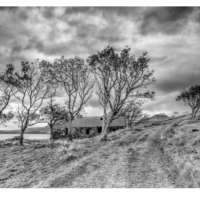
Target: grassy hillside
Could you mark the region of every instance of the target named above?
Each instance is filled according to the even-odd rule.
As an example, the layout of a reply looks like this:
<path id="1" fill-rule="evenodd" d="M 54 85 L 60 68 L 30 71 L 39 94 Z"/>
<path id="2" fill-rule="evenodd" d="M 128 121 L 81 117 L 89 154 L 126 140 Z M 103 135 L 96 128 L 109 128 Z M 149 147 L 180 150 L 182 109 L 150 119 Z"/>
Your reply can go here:
<path id="1" fill-rule="evenodd" d="M 199 169 L 200 163 L 200 121 L 181 120 L 170 125 L 163 131 L 156 135 L 154 139 L 154 143 L 162 153 L 163 162 L 166 168 L 166 172 L 170 175 L 176 187 L 200 187 L 200 167 Z"/>
<path id="2" fill-rule="evenodd" d="M 5 142 L 0 142 L 0 187 L 200 187 L 200 173 L 199 169 L 200 163 L 200 121 L 190 121 L 186 115 L 182 117 L 164 120 L 150 120 L 138 125 L 134 130 L 120 130 L 109 134 L 109 142 L 100 142 L 98 137 L 73 141 L 57 140 L 52 149 L 46 141 L 25 141 L 25 147 L 19 147 L 17 141 L 13 140 Z"/>

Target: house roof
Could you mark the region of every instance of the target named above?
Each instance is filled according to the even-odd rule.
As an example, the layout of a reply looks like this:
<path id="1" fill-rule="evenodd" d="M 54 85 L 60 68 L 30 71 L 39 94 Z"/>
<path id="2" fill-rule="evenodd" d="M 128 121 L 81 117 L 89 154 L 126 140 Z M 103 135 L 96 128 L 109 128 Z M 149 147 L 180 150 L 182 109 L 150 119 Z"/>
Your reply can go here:
<path id="1" fill-rule="evenodd" d="M 84 118 L 80 118 L 73 120 L 72 125 L 72 127 L 82 128 L 85 127 L 101 127 L 102 125 L 103 120 L 102 117 L 82 117 Z M 119 118 L 114 120 L 111 124 L 110 127 L 125 126 L 125 119 L 123 117 L 119 117 Z M 68 122 L 66 125 L 68 126 Z"/>

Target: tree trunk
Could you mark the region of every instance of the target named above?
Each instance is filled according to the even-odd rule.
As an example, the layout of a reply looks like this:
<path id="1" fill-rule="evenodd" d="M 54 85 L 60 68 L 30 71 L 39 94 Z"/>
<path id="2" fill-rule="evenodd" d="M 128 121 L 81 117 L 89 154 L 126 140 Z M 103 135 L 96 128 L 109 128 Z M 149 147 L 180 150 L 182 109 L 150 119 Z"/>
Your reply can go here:
<path id="1" fill-rule="evenodd" d="M 192 108 L 191 119 L 194 119 L 194 108 Z"/>
<path id="2" fill-rule="evenodd" d="M 53 126 L 51 125 L 49 125 L 50 131 L 50 145 L 54 144 L 53 143 L 54 138 L 53 135 Z"/>
<path id="3" fill-rule="evenodd" d="M 72 120 L 70 116 L 68 123 L 68 137 L 71 142 L 73 138 L 72 137 Z"/>
<path id="4" fill-rule="evenodd" d="M 195 108 L 194 115 L 194 119 L 196 119 L 197 111 Z"/>
<path id="5" fill-rule="evenodd" d="M 24 136 L 25 129 L 23 127 L 21 130 L 20 137 L 20 141 L 19 142 L 21 146 L 23 146 Z"/>
<path id="6" fill-rule="evenodd" d="M 24 133 L 28 126 L 29 120 L 30 119 L 27 119 L 24 124 L 21 125 L 21 129 L 20 138 L 20 145 L 22 146 L 23 145 L 24 137 Z"/>
<path id="7" fill-rule="evenodd" d="M 197 116 L 199 109 L 197 109 L 199 108 L 195 109 L 194 114 L 194 119 L 198 118 L 197 117 Z"/>
<path id="8" fill-rule="evenodd" d="M 190 118 L 195 119 L 198 111 L 198 109 L 192 108 L 192 117 Z"/>
<path id="9" fill-rule="evenodd" d="M 106 120 L 104 117 L 102 127 L 102 131 L 100 139 L 102 141 L 106 141 L 107 140 L 107 136 L 109 132 L 108 130 L 110 126 L 111 122 L 111 119 L 109 118 Z"/>
<path id="10" fill-rule="evenodd" d="M 132 121 L 129 119 L 128 118 L 128 122 L 127 126 L 128 124 L 127 128 L 132 128 Z"/>

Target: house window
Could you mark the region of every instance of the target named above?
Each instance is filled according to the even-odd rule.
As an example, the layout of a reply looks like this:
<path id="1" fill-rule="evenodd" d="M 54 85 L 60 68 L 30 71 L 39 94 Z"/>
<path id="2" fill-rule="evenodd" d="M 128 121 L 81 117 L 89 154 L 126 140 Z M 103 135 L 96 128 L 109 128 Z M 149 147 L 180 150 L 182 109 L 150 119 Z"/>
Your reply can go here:
<path id="1" fill-rule="evenodd" d="M 101 133 L 102 127 L 97 127 L 98 134 L 99 133 Z"/>
<path id="2" fill-rule="evenodd" d="M 90 133 L 90 128 L 87 128 L 86 130 L 86 134 L 89 135 Z"/>

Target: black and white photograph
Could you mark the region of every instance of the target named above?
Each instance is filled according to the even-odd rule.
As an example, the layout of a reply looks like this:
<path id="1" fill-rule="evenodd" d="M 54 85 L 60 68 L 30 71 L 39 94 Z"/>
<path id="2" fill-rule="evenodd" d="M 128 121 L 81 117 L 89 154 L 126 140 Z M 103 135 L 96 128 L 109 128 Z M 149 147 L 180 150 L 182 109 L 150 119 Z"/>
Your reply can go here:
<path id="1" fill-rule="evenodd" d="M 0 7 L 0 188 L 100 188 L 200 188 L 200 6 L 125 6 L 50 6 L 45 6 L 8 6 Z"/>

